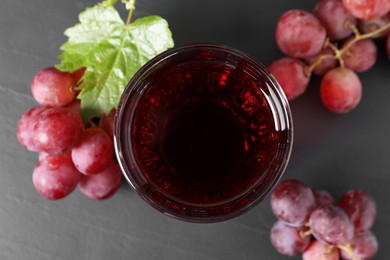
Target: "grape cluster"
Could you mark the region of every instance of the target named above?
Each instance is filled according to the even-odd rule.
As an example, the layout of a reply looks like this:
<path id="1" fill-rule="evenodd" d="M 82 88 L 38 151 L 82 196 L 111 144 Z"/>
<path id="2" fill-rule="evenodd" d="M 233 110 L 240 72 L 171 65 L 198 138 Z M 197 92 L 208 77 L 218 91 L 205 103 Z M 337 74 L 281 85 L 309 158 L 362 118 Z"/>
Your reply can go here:
<path id="1" fill-rule="evenodd" d="M 287 179 L 277 186 L 271 195 L 271 210 L 278 219 L 272 228 L 270 236 L 272 245 L 283 255 L 292 256 L 302 254 L 303 260 L 337 260 L 341 258 L 347 260 L 370 260 L 376 255 L 378 248 L 377 238 L 371 231 L 377 214 L 376 203 L 370 195 L 361 190 L 350 190 L 343 194 L 338 203 L 328 191 L 320 189 L 312 189 L 302 182 L 294 179 Z"/>
<path id="2" fill-rule="evenodd" d="M 87 197 L 94 200 L 101 200 L 109 198 L 118 190 L 122 180 L 122 174 L 114 156 L 113 135 L 113 127 L 115 112 L 114 108 L 109 115 L 103 115 L 98 119 L 84 123 L 81 117 L 81 111 L 80 102 L 76 97 L 79 91 L 77 87 L 84 72 L 85 67 L 71 73 L 60 71 L 53 67 L 40 70 L 33 78 L 31 84 L 31 91 L 34 98 L 40 105 L 29 109 L 21 116 L 17 124 L 16 135 L 20 144 L 30 151 L 37 152 L 39 161 L 34 170 L 32 176 L 33 184 L 39 194 L 48 199 L 53 200 L 61 199 L 73 192 L 77 186 L 82 193 Z"/>
<path id="3" fill-rule="evenodd" d="M 279 48 L 286 56 L 272 62 L 269 66 L 269 70 L 277 79 L 289 100 L 293 100 L 304 93 L 308 87 L 312 74 L 322 76 L 320 87 L 320 97 L 325 108 L 336 113 L 347 113 L 356 107 L 362 98 L 362 84 L 357 74 L 369 69 L 376 63 L 378 52 L 374 39 L 387 37 L 386 51 L 390 59 L 390 0 L 320 0 L 315 6 L 312 12 L 294 9 L 284 13 L 278 20 L 275 33 L 275 39 Z"/>

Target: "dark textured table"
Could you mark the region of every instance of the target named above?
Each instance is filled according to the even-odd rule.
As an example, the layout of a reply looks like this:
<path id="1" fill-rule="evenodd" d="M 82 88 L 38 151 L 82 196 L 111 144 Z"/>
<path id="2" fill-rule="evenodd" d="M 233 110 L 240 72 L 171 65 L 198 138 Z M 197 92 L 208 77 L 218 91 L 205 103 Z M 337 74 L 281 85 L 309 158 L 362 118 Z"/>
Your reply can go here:
<path id="1" fill-rule="evenodd" d="M 270 229 L 275 219 L 269 207 L 269 197 L 250 212 L 232 220 L 215 224 L 197 224 L 181 222 L 163 215 L 144 203 L 126 182 L 114 197 L 108 201 L 96 202 L 84 198 L 79 191 L 60 201 L 47 201 L 39 196 L 32 185 L 31 176 L 38 155 L 26 151 L 18 145 L 15 135 L 16 123 L 22 112 L 37 104 L 30 95 L 30 81 L 34 74 L 41 69 L 58 63 L 59 47 L 66 39 L 62 32 L 68 27 L 76 23 L 78 13 L 97 2 L 92 0 L 2 0 L 0 16 L 0 142 L 2 151 L 0 158 L 0 260 L 38 259 L 43 260 L 64 259 L 156 259 L 179 260 L 254 259 L 289 259 L 280 255 L 273 249 L 269 240 Z M 385 54 L 383 42 L 379 42 L 380 57 L 375 67 L 360 76 L 365 87 L 363 98 L 357 109 L 347 115 L 335 115 L 325 110 L 321 105 L 318 93 L 319 79 L 314 78 L 307 93 L 291 103 L 295 127 L 295 138 L 292 157 L 283 178 L 298 178 L 313 187 L 327 189 L 337 197 L 347 190 L 354 188 L 364 189 L 376 199 L 378 207 L 378 217 L 373 229 L 379 239 L 380 249 L 376 259 L 390 259 L 390 161 L 389 157 L 390 109 L 390 63 Z M 138 0 L 135 17 L 157 14 L 168 20 L 177 46 L 194 42 L 214 42 L 223 43 L 245 51 L 267 64 L 282 56 L 275 44 L 273 35 L 277 19 L 285 11 L 292 8 L 312 9 L 316 1 L 308 0 L 221 1 Z"/>

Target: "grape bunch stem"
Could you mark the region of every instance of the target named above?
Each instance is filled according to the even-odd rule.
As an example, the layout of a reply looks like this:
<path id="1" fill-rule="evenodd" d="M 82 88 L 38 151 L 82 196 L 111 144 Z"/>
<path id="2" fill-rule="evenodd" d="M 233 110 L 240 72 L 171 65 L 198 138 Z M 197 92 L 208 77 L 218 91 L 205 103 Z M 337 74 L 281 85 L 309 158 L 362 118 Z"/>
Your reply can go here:
<path id="1" fill-rule="evenodd" d="M 312 233 L 310 229 L 306 231 L 300 231 L 300 237 L 303 239 L 306 237 L 311 235 Z"/>
<path id="2" fill-rule="evenodd" d="M 351 256 L 353 260 L 361 260 L 360 258 L 356 257 L 353 251 L 351 244 L 346 244 L 348 245 L 341 246 L 337 246 L 340 250 L 344 250 L 345 251 Z M 311 235 L 312 233 L 311 229 L 306 230 L 308 231 L 300 231 L 299 235 L 303 240 L 306 237 Z M 334 248 L 335 247 L 331 246 L 328 249 L 327 255 L 328 254 L 330 254 Z"/>
<path id="3" fill-rule="evenodd" d="M 352 259 L 355 260 L 361 260 L 360 258 L 356 257 L 353 251 L 353 249 L 351 245 L 352 244 L 348 244 L 344 246 L 336 246 L 340 249 L 346 251 L 351 257 L 352 255 Z"/>
<path id="4" fill-rule="evenodd" d="M 348 55 L 349 50 L 353 45 L 359 41 L 366 39 L 371 38 L 380 34 L 390 29 L 390 23 L 380 28 L 373 30 L 369 33 L 361 34 L 356 26 L 349 21 L 348 20 L 344 26 L 351 28 L 354 34 L 354 38 L 350 41 L 344 46 L 340 50 L 336 44 L 332 43 L 329 38 L 326 39 L 324 45 L 324 49 L 329 47 L 333 52 L 335 54 L 328 54 L 320 55 L 315 62 L 305 68 L 305 72 L 308 77 L 312 74 L 313 70 L 323 62 L 324 60 L 329 58 L 338 60 L 340 67 L 345 67 L 344 61 L 342 55 Z"/>

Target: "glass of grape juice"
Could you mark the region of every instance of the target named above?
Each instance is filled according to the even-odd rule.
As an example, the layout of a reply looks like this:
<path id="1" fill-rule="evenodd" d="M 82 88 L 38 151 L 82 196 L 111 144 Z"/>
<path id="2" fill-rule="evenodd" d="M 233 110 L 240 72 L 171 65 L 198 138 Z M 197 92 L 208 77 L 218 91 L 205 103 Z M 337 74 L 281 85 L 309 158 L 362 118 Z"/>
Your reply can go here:
<path id="1" fill-rule="evenodd" d="M 181 220 L 206 223 L 222 221 L 238 216 L 252 208 L 262 200 L 276 184 L 283 174 L 290 156 L 293 137 L 292 119 L 289 105 L 279 85 L 262 64 L 241 51 L 220 44 L 192 44 L 166 51 L 149 61 L 135 74 L 123 93 L 117 109 L 114 134 L 116 153 L 120 166 L 127 180 L 143 199 L 156 209 L 165 214 Z"/>

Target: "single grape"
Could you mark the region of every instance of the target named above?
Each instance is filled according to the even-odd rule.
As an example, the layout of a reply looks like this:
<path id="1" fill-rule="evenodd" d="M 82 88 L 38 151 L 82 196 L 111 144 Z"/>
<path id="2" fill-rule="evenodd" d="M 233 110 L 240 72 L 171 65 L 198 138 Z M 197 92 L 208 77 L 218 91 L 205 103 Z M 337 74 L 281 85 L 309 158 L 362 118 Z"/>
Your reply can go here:
<path id="1" fill-rule="evenodd" d="M 321 100 L 324 106 L 329 110 L 336 113 L 345 113 L 350 111 L 356 107 L 360 101 L 362 96 L 362 86 L 361 82 L 356 73 L 351 70 L 347 68 L 338 67 L 331 70 L 327 72 L 324 76 L 321 81 L 320 88 L 320 92 Z"/>
<path id="2" fill-rule="evenodd" d="M 335 200 L 331 194 L 325 190 L 319 189 L 314 189 L 313 192 L 316 204 L 316 208 L 318 208 L 330 205 L 335 203 Z"/>
<path id="3" fill-rule="evenodd" d="M 339 250 L 335 247 L 321 242 L 317 240 L 313 240 L 303 253 L 302 258 L 304 260 L 338 260 L 340 259 L 340 255 Z"/>
<path id="4" fill-rule="evenodd" d="M 99 126 L 101 128 L 106 131 L 111 138 L 113 138 L 114 124 L 115 119 L 116 109 L 112 109 L 108 115 L 104 114 L 100 117 Z"/>
<path id="5" fill-rule="evenodd" d="M 75 93 L 72 89 L 75 83 L 73 78 L 71 74 L 67 72 L 60 71 L 53 67 L 52 67 L 41 70 L 33 77 L 31 84 L 31 89 L 33 97 L 41 104 L 46 106 L 57 107 L 64 106 L 72 102 L 75 97 Z"/>
<path id="6" fill-rule="evenodd" d="M 87 197 L 94 200 L 102 200 L 107 199 L 113 195 L 119 188 L 122 181 L 122 174 L 120 169 L 117 163 L 114 160 L 106 169 L 101 172 L 97 174 L 91 175 L 82 175 L 80 180 L 79 187 L 80 191 Z"/>
<path id="7" fill-rule="evenodd" d="M 364 39 L 354 43 L 342 57 L 344 61 L 345 67 L 346 67 L 356 72 L 363 72 L 369 69 L 376 63 L 377 57 L 377 49 L 376 45 L 372 39 Z M 353 37 L 343 43 L 342 47 L 348 45 L 353 39 Z"/>
<path id="8" fill-rule="evenodd" d="M 373 198 L 365 192 L 361 190 L 351 190 L 344 193 L 339 202 L 339 206 L 345 211 L 354 225 L 356 233 L 362 233 L 368 231 L 374 224 L 377 212 L 376 204 Z"/>
<path id="9" fill-rule="evenodd" d="M 389 13 L 383 16 L 374 18 L 369 20 L 359 20 L 359 22 L 358 27 L 360 32 L 364 34 L 372 32 L 377 30 L 389 24 L 390 22 L 390 11 Z M 386 36 L 390 33 L 390 29 L 388 29 L 380 33 L 372 36 L 372 38 L 381 38 Z"/>
<path id="10" fill-rule="evenodd" d="M 40 195 L 50 200 L 55 200 L 63 198 L 71 193 L 75 188 L 79 182 L 80 174 L 74 166 L 69 155 L 51 155 L 53 156 L 48 156 L 39 162 L 33 172 L 33 176 L 32 177 L 34 186 Z"/>
<path id="11" fill-rule="evenodd" d="M 279 83 L 288 99 L 291 100 L 299 96 L 305 92 L 308 86 L 310 78 L 306 75 L 304 70 L 305 64 L 301 61 L 297 59 L 285 57 L 275 61 L 268 66 L 269 71 L 270 71 Z"/>
<path id="12" fill-rule="evenodd" d="M 349 13 L 356 17 L 360 19 L 367 20 L 372 19 L 376 17 L 380 17 L 384 15 L 390 11 L 390 1 L 388 0 L 342 0 L 342 3 Z"/>
<path id="13" fill-rule="evenodd" d="M 16 135 L 18 140 L 21 145 L 25 147 L 28 151 L 38 152 L 39 150 L 34 143 L 32 138 L 33 136 L 33 128 L 37 120 L 37 119 L 41 113 L 48 109 L 47 107 L 42 106 L 38 106 L 29 109 L 23 114 L 22 115 L 18 121 L 16 131 Z"/>
<path id="14" fill-rule="evenodd" d="M 272 244 L 278 252 L 284 255 L 290 256 L 294 256 L 303 253 L 309 244 L 311 239 L 310 235 L 303 235 L 305 230 L 304 228 L 299 228 L 288 226 L 282 221 L 278 220 L 273 226 L 271 230 L 270 239 Z"/>
<path id="15" fill-rule="evenodd" d="M 328 36 L 332 41 L 336 41 L 344 39 L 352 34 L 352 30 L 349 25 L 353 26 L 357 26 L 357 19 L 350 14 L 345 8 L 340 0 L 320 0 L 315 6 L 313 13 L 321 22 L 324 26 L 327 32 Z"/>
<path id="16" fill-rule="evenodd" d="M 334 52 L 329 48 L 325 48 L 320 51 L 317 55 L 307 58 L 304 60 L 310 65 L 311 65 L 321 59 L 321 62 L 316 65 L 313 71 L 314 74 L 318 75 L 322 75 L 324 74 L 333 68 L 335 68 L 338 64 L 336 59 L 332 57 L 326 57 L 329 56 L 334 56 Z"/>
<path id="17" fill-rule="evenodd" d="M 302 226 L 307 222 L 310 215 L 315 207 L 315 201 L 314 196 L 310 188 L 303 183 L 297 180 L 293 179 L 289 179 L 284 181 L 275 188 L 271 195 L 271 208 L 275 216 L 279 219 L 283 221 L 287 224 L 291 226 L 297 227 Z"/>
<path id="18" fill-rule="evenodd" d="M 33 129 L 33 142 L 39 150 L 52 155 L 55 154 L 62 154 L 68 151 L 70 151 L 77 142 L 81 134 L 83 126 L 82 120 L 79 114 L 73 110 L 68 108 L 63 108 L 50 108 L 40 114 Z"/>
<path id="19" fill-rule="evenodd" d="M 288 56 L 296 58 L 305 58 L 313 56 L 320 52 L 323 47 L 326 36 L 326 30 L 317 18 L 313 15 L 305 11 L 299 10 L 289 10 L 282 15 L 278 21 L 275 34 L 275 40 L 281 51 Z"/>
<path id="20" fill-rule="evenodd" d="M 81 173 L 86 174 L 96 174 L 102 171 L 109 166 L 112 160 L 113 156 L 113 141 L 109 136 L 103 129 L 97 128 L 88 128 L 83 131 L 78 143 L 71 151 L 72 160 L 75 166 Z"/>
<path id="21" fill-rule="evenodd" d="M 357 259 L 362 260 L 371 260 L 376 254 L 378 250 L 378 242 L 376 237 L 372 232 L 368 231 L 368 232 L 361 234 L 356 235 L 353 239 L 351 243 L 352 251 L 352 255 L 348 252 L 345 250 L 341 250 L 341 255 L 344 260 L 353 260 Z"/>
<path id="22" fill-rule="evenodd" d="M 321 242 L 336 246 L 344 246 L 351 242 L 354 235 L 354 227 L 352 223 L 344 211 L 339 207 L 333 205 L 329 205 L 317 209 L 311 214 L 309 224 L 311 230 L 314 237 Z"/>

